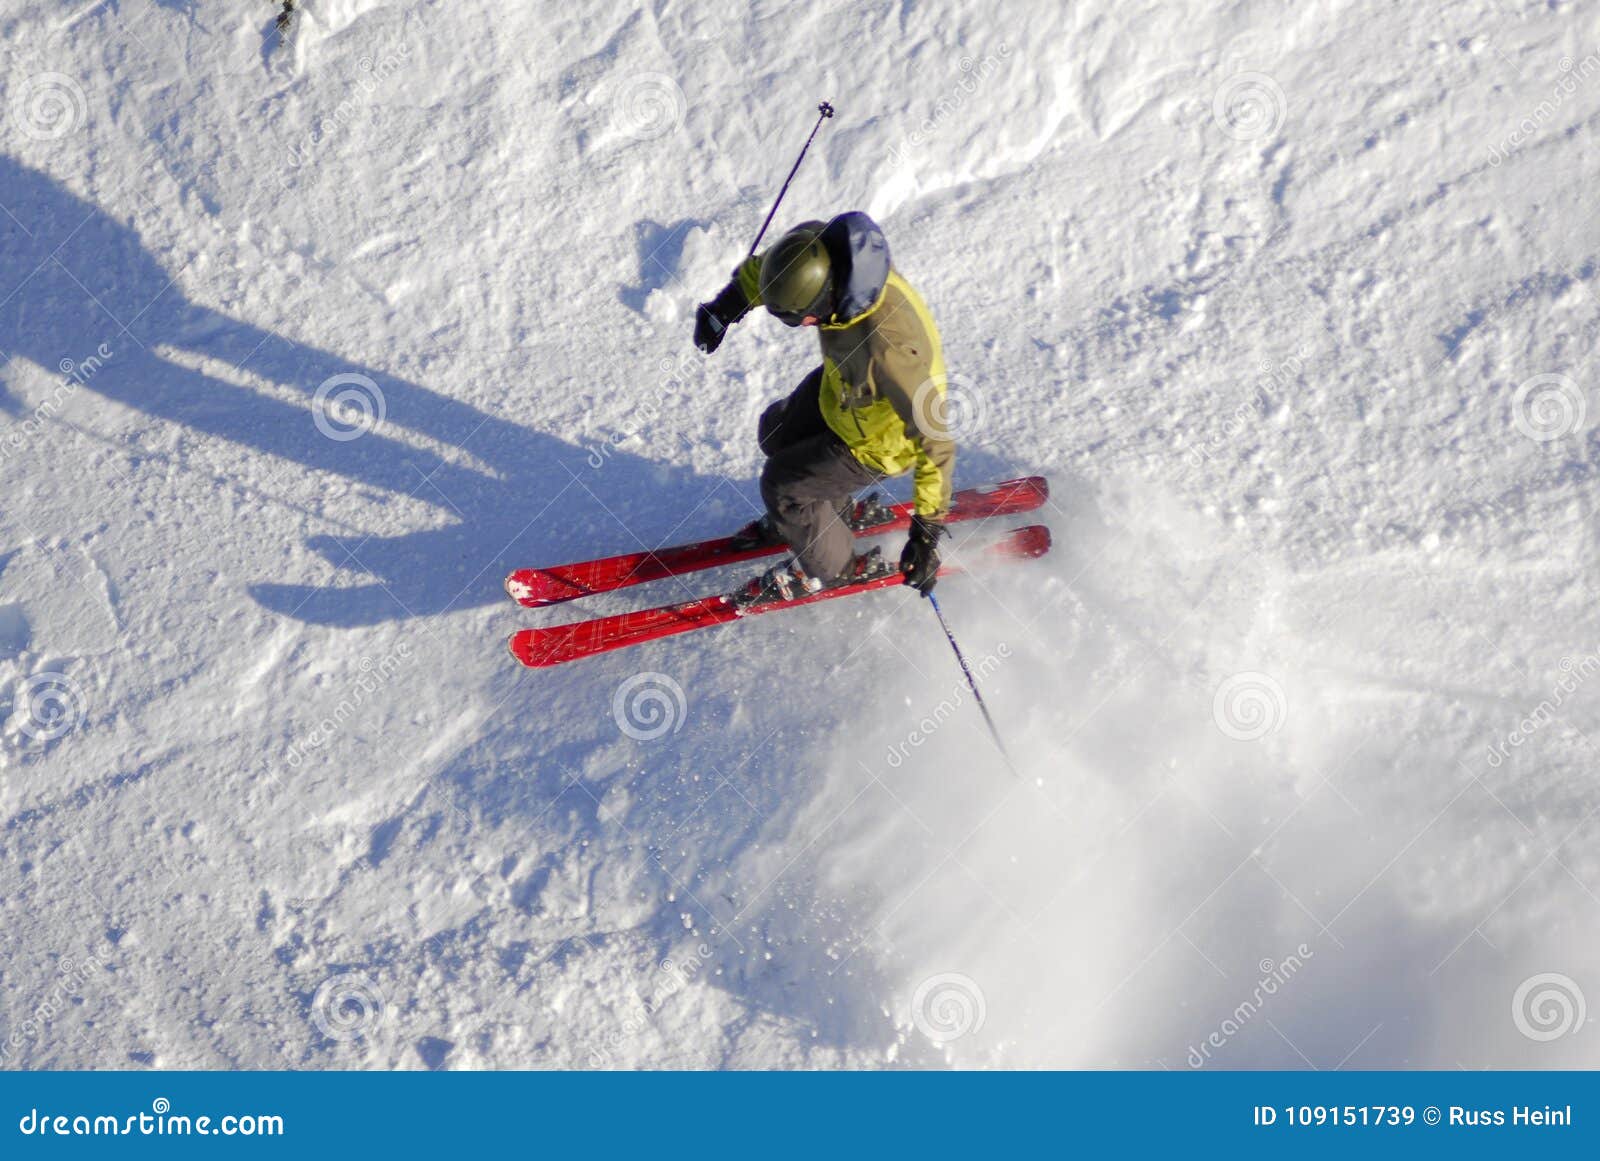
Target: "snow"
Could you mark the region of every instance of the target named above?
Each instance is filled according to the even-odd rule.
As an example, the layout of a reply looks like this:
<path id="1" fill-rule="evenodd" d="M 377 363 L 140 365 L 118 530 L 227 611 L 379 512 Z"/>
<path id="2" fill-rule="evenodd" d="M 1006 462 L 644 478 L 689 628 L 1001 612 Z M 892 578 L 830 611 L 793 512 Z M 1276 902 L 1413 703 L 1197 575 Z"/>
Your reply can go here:
<path id="1" fill-rule="evenodd" d="M 1560 1067 L 1600 1065 L 1600 849 L 1594 505 L 1597 224 L 1589 206 L 1600 87 L 1597 11 L 1579 3 L 1111 4 L 674 2 L 651 6 L 306 0 L 292 41 L 275 47 L 271 6 L 206 0 L 13 1 L 0 10 L 0 405 L 0 818 L 0 1057 L 8 1067 Z M 755 511 L 755 417 L 811 367 L 810 340 L 753 317 L 709 360 L 688 344 L 693 312 L 743 253 L 823 98 L 836 105 L 776 222 L 866 208 L 942 324 L 962 428 L 958 484 L 1047 473 L 1056 550 L 1046 561 L 940 589 L 1022 777 L 1001 763 L 930 612 L 902 593 L 758 619 L 547 672 L 520 670 L 501 645 L 515 627 L 675 599 L 708 578 L 531 614 L 502 596 L 506 570 L 728 531 Z"/>

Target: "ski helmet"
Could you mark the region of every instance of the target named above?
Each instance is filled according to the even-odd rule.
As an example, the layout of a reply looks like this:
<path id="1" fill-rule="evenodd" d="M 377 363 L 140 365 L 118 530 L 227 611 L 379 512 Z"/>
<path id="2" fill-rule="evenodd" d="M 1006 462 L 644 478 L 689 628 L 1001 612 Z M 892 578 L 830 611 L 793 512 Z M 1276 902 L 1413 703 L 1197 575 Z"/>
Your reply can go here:
<path id="1" fill-rule="evenodd" d="M 789 326 L 798 326 L 808 316 L 826 318 L 831 315 L 832 279 L 831 260 L 821 238 L 822 224 L 801 225 L 789 231 L 767 251 L 761 263 L 759 285 L 762 301 L 769 312 Z"/>

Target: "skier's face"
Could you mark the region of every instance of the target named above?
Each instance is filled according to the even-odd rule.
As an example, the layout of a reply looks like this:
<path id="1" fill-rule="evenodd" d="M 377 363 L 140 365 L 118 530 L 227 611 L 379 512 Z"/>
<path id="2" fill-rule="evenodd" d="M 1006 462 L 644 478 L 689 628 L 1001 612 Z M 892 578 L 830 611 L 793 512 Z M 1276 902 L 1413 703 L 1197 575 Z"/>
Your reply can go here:
<path id="1" fill-rule="evenodd" d="M 817 326 L 820 320 L 816 314 L 809 313 L 771 310 L 771 314 L 788 327 Z"/>

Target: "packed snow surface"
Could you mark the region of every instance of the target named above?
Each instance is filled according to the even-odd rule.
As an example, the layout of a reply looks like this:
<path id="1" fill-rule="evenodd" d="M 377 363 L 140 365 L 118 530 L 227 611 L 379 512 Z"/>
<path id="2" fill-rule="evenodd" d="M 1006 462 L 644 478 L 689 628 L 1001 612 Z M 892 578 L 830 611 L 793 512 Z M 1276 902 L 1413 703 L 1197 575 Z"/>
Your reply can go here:
<path id="1" fill-rule="evenodd" d="M 3 0 L 0 29 L 0 1063 L 10 1067 L 1527 1067 L 1600 1065 L 1600 607 L 1596 601 L 1600 10 L 1562 0 L 922 2 L 664 0 L 650 5 L 306 0 L 285 39 L 266 0 Z M 944 329 L 962 485 L 1045 473 L 1056 549 L 1042 562 L 946 582 L 939 591 L 1017 769 L 1002 761 L 927 605 L 903 591 L 768 616 L 548 671 L 521 669 L 502 647 L 511 630 L 719 591 L 751 566 L 537 612 L 504 599 L 506 571 L 729 532 L 756 512 L 756 417 L 815 363 L 814 338 L 752 315 L 710 359 L 690 345 L 693 312 L 744 254 L 823 99 L 835 103 L 775 222 L 867 210 Z"/>

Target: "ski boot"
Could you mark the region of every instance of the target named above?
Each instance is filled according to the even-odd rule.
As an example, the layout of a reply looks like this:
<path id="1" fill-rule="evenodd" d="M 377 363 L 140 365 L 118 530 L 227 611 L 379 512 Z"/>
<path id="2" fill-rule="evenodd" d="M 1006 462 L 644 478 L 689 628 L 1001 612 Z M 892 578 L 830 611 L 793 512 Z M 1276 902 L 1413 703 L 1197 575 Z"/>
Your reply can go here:
<path id="1" fill-rule="evenodd" d="M 842 575 L 834 581 L 834 586 L 856 584 L 899 574 L 898 562 L 884 558 L 882 547 L 873 547 L 866 552 L 854 556 Z"/>
<path id="2" fill-rule="evenodd" d="M 753 578 L 730 596 L 730 600 L 742 609 L 753 605 L 793 600 L 798 596 L 810 595 L 820 591 L 824 586 L 820 578 L 810 577 L 801 568 L 797 561 L 791 558 Z"/>
<path id="3" fill-rule="evenodd" d="M 734 533 L 731 538 L 733 549 L 740 550 L 750 548 L 765 547 L 782 543 L 782 539 L 777 533 L 773 525 L 769 514 L 763 514 L 760 518 L 747 524 Z"/>
<path id="4" fill-rule="evenodd" d="M 729 599 L 741 610 L 755 605 L 782 602 L 817 594 L 826 590 L 881 578 L 895 573 L 898 569 L 884 558 L 880 547 L 874 547 L 865 553 L 854 556 L 839 576 L 828 582 L 807 575 L 796 561 L 791 559 L 766 571 L 732 594 Z"/>
<path id="5" fill-rule="evenodd" d="M 860 534 L 872 528 L 893 522 L 896 517 L 891 507 L 885 503 L 881 493 L 873 491 L 863 498 L 847 503 L 843 516 L 846 522 L 855 533 Z"/>

